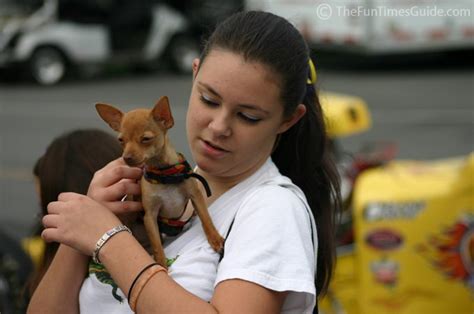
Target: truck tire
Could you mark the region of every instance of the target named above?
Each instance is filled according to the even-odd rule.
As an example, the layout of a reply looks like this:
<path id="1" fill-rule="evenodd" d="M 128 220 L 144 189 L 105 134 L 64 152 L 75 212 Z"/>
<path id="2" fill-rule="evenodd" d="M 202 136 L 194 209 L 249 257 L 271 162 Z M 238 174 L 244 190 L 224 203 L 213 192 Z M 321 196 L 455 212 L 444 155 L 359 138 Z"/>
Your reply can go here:
<path id="1" fill-rule="evenodd" d="M 58 83 L 65 78 L 68 68 L 67 61 L 62 52 L 56 48 L 52 47 L 41 47 L 34 52 L 29 63 L 29 70 L 32 77 L 35 82 L 41 85 L 53 85 Z"/>

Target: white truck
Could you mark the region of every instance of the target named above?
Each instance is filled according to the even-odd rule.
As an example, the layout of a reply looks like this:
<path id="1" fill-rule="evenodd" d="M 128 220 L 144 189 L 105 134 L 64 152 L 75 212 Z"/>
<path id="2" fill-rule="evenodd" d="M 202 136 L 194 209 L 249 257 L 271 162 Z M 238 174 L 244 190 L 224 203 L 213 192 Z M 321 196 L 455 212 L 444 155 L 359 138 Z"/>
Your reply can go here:
<path id="1" fill-rule="evenodd" d="M 427 51 L 435 51 L 465 49 L 474 49 L 474 0 L 469 0 L 246 0 L 247 9 L 257 9 L 271 12 L 289 19 L 303 34 L 310 45 L 319 47 L 352 50 L 369 54 L 404 53 Z"/>

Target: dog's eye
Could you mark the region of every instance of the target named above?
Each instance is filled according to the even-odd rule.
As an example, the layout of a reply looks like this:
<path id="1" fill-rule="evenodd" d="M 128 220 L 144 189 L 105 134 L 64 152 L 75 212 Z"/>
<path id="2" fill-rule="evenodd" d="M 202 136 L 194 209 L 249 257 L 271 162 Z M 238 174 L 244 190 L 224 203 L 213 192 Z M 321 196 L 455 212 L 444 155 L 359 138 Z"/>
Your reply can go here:
<path id="1" fill-rule="evenodd" d="M 141 143 L 143 144 L 147 144 L 151 142 L 152 142 L 153 138 L 154 137 L 144 137 L 141 139 Z"/>
<path id="2" fill-rule="evenodd" d="M 121 137 L 119 137 L 118 140 L 122 145 L 124 142 L 123 138 Z"/>

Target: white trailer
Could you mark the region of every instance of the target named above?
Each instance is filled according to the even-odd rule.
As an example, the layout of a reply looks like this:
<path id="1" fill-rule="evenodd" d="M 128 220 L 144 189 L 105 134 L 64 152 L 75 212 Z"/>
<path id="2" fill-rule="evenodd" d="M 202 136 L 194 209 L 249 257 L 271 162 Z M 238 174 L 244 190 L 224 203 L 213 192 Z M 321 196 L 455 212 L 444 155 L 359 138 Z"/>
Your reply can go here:
<path id="1" fill-rule="evenodd" d="M 474 49 L 474 0 L 468 0 L 247 0 L 246 5 L 248 9 L 257 9 L 271 12 L 289 19 L 303 34 L 310 45 L 329 48 L 349 49 L 366 53 L 382 54 L 389 53 L 405 53 L 423 51 L 435 51 L 465 49 Z"/>

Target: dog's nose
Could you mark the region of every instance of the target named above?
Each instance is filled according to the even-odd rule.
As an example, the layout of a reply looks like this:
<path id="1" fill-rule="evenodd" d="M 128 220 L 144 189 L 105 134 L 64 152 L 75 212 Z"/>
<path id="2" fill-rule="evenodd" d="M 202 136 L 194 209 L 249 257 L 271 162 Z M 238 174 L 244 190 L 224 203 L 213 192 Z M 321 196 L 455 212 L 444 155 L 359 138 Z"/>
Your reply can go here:
<path id="1" fill-rule="evenodd" d="M 135 159 L 131 156 L 123 156 L 123 158 L 125 162 L 128 166 L 134 166 L 136 163 Z"/>

